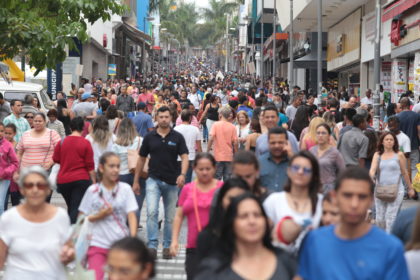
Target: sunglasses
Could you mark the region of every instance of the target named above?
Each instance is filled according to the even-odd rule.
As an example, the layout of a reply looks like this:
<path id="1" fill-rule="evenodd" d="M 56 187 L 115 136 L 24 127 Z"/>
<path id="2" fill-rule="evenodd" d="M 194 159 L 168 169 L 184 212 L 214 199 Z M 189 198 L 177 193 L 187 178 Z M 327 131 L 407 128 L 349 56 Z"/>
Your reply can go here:
<path id="1" fill-rule="evenodd" d="M 33 116 L 25 116 L 26 119 L 33 119 L 35 117 Z"/>
<path id="2" fill-rule="evenodd" d="M 36 186 L 37 188 L 41 190 L 45 190 L 49 188 L 49 185 L 46 183 L 38 182 L 34 183 L 32 182 L 26 183 L 27 182 L 23 183 L 23 187 L 26 189 L 31 189 Z"/>
<path id="3" fill-rule="evenodd" d="M 292 165 L 291 164 L 290 169 L 292 173 L 297 173 L 301 170 L 303 170 L 304 175 L 311 175 L 312 173 L 312 168 L 303 167 L 299 165 Z"/>

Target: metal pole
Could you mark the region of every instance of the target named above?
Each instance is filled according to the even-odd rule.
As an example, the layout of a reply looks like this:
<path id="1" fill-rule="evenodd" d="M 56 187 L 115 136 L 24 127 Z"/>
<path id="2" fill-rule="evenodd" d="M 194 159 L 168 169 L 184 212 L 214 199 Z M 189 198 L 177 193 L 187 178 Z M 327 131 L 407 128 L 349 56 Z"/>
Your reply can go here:
<path id="1" fill-rule="evenodd" d="M 320 103 L 321 99 L 322 81 L 322 29 L 322 0 L 318 0 L 318 26 L 317 51 L 317 90 L 318 100 Z"/>
<path id="2" fill-rule="evenodd" d="M 247 72 L 247 56 L 248 40 L 248 30 L 246 25 L 246 44 L 245 48 L 244 67 L 244 73 L 246 76 Z"/>
<path id="3" fill-rule="evenodd" d="M 255 66 L 254 62 L 255 60 L 255 45 L 254 41 L 255 33 L 255 27 L 254 18 L 251 18 L 252 30 L 252 61 L 254 65 Z M 255 86 L 255 76 L 256 74 L 255 67 L 254 68 L 253 66 L 254 72 L 252 75 L 252 81 Z"/>
<path id="4" fill-rule="evenodd" d="M 293 0 L 290 0 L 290 22 L 289 41 L 289 57 L 290 61 L 289 70 L 289 95 L 291 92 L 291 87 L 293 87 L 293 59 L 294 61 L 293 54 Z"/>
<path id="5" fill-rule="evenodd" d="M 373 105 L 374 113 L 373 124 L 373 128 L 377 131 L 379 131 L 380 113 L 380 71 L 381 63 L 380 50 L 381 28 L 381 9 L 380 0 L 376 0 L 376 20 L 375 41 L 374 64 L 374 83 L 376 87 L 373 98 Z"/>
<path id="6" fill-rule="evenodd" d="M 264 64 L 263 57 L 264 39 L 264 25 L 263 21 L 264 11 L 264 0 L 262 0 L 262 5 L 260 22 L 261 26 L 261 34 L 260 39 L 261 37 L 260 48 L 260 74 L 261 86 L 263 85 L 264 73 Z"/>
<path id="7" fill-rule="evenodd" d="M 228 38 L 229 22 L 229 16 L 227 13 L 226 18 L 226 40 L 225 45 L 226 45 L 225 62 L 225 73 L 229 72 L 228 71 Z"/>
<path id="8" fill-rule="evenodd" d="M 274 6 L 273 25 L 273 69 L 272 73 L 273 75 L 272 90 L 274 94 L 274 92 L 276 88 L 276 31 L 277 15 L 276 0 L 274 0 Z"/>

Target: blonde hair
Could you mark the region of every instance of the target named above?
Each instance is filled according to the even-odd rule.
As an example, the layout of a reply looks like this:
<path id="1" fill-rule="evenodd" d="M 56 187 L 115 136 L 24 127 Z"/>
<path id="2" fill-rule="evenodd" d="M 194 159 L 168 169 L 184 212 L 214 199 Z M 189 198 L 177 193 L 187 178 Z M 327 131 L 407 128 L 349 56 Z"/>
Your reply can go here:
<path id="1" fill-rule="evenodd" d="M 93 139 L 94 142 L 98 143 L 101 148 L 105 148 L 108 144 L 110 139 L 112 138 L 112 134 L 109 130 L 109 124 L 107 118 L 104 116 L 98 116 L 93 122 L 92 128 L 93 127 L 91 134 L 90 132 L 90 134 Z"/>
<path id="2" fill-rule="evenodd" d="M 307 138 L 308 136 L 311 140 L 316 141 L 316 132 L 318 125 L 325 122 L 323 118 L 319 117 L 314 117 L 310 122 L 308 128 Z"/>
<path id="3" fill-rule="evenodd" d="M 115 143 L 121 146 L 129 146 L 133 144 L 135 139 L 138 135 L 137 131 L 132 121 L 128 118 L 124 118 L 121 122 L 118 129 L 117 134 L 117 138 Z"/>
<path id="4" fill-rule="evenodd" d="M 244 115 L 246 119 L 246 123 L 247 125 L 250 121 L 248 115 L 245 111 L 239 111 L 237 114 L 236 118 L 238 126 L 239 125 L 240 125 L 239 121 L 239 117 L 242 115 Z"/>

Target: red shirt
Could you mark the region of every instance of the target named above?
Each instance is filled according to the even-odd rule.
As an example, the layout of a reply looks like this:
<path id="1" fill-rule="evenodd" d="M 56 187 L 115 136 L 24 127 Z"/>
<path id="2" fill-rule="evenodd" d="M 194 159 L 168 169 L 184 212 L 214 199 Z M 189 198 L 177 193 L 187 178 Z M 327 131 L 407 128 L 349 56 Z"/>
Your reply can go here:
<path id="1" fill-rule="evenodd" d="M 57 178 L 57 184 L 63 184 L 83 180 L 90 180 L 89 171 L 94 170 L 93 150 L 89 141 L 82 137 L 76 136 L 67 136 L 62 142 L 56 145 L 53 156 L 54 163 L 60 163 L 60 169 Z"/>

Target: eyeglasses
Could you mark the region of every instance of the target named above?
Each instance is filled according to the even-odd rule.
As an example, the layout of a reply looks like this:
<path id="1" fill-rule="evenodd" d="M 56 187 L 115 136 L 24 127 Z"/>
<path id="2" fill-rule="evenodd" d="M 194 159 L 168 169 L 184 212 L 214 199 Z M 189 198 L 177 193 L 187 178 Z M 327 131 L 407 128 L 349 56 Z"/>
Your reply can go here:
<path id="1" fill-rule="evenodd" d="M 36 183 L 32 182 L 24 182 L 23 185 L 24 188 L 27 189 L 31 189 L 36 186 L 36 187 L 41 190 L 45 190 L 50 187 L 49 186 L 47 183 L 37 182 Z"/>
<path id="2" fill-rule="evenodd" d="M 33 116 L 25 116 L 26 119 L 33 119 L 35 117 Z"/>
<path id="3" fill-rule="evenodd" d="M 291 165 L 290 168 L 291 172 L 296 173 L 297 173 L 301 170 L 303 170 L 304 175 L 311 175 L 312 173 L 312 168 L 303 167 L 299 165 Z"/>

